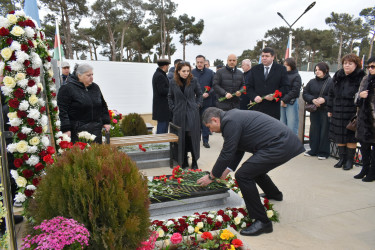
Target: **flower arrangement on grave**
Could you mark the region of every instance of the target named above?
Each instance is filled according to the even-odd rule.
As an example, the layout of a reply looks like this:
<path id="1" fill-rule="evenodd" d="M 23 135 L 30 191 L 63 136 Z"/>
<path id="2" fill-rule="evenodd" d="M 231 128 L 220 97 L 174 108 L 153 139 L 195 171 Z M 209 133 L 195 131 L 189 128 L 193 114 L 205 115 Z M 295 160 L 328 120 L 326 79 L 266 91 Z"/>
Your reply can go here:
<path id="1" fill-rule="evenodd" d="M 276 90 L 273 94 L 269 94 L 273 96 L 275 101 L 278 102 L 279 100 L 282 96 L 282 92 L 281 92 L 278 90 Z M 250 102 L 248 105 L 248 109 L 249 109 L 256 105 L 258 103 L 254 101 L 255 102 Z M 263 100 L 264 100 L 266 96 L 270 96 L 268 95 L 266 95 L 260 98 Z"/>
<path id="2" fill-rule="evenodd" d="M 110 121 L 111 125 L 110 133 L 110 137 L 120 137 L 124 136 L 124 135 L 121 129 L 121 121 L 123 117 L 121 113 L 120 113 L 116 110 L 109 110 Z"/>
<path id="3" fill-rule="evenodd" d="M 20 250 L 27 249 L 52 249 L 57 250 L 78 249 L 82 249 L 88 245 L 90 234 L 86 227 L 73 219 L 68 219 L 60 216 L 52 219 L 43 221 L 40 225 L 33 227 L 35 231 L 33 237 L 32 235 L 28 235 L 23 239 L 23 243 Z"/>
<path id="4" fill-rule="evenodd" d="M 238 91 L 243 94 L 247 94 L 246 91 L 246 86 L 244 86 Z M 222 102 L 228 99 L 226 97 L 222 97 L 217 100 L 220 102 Z M 236 92 L 231 94 L 232 96 L 236 96 Z"/>
<path id="5" fill-rule="evenodd" d="M 53 108 L 51 118 L 54 136 L 58 136 L 59 125 L 57 103 L 52 98 L 55 92 L 51 69 L 50 56 L 48 51 L 48 47 L 44 39 L 44 33 L 37 28 L 33 20 L 26 16 L 23 11 L 14 11 L 9 13 L 6 17 L 0 17 L 0 70 L 4 77 L 1 89 L 9 106 L 9 111 L 8 115 L 10 127 L 9 130 L 14 133 L 13 142 L 7 146 L 7 150 L 15 156 L 14 164 L 17 168 L 17 176 L 24 179 L 19 178 L 18 184 L 18 188 L 15 201 L 22 203 L 29 200 L 36 188 L 39 177 L 45 167 L 53 162 L 52 155 L 56 152 L 50 144 L 50 138 L 45 134 L 48 130 L 48 118 L 46 114 L 47 107 L 45 102 L 42 97 L 43 87 L 40 78 L 44 78 L 47 87 L 50 91 L 47 96 L 49 105 Z M 43 68 L 44 75 L 40 75 Z M 28 206 L 26 202 L 23 206 Z"/>

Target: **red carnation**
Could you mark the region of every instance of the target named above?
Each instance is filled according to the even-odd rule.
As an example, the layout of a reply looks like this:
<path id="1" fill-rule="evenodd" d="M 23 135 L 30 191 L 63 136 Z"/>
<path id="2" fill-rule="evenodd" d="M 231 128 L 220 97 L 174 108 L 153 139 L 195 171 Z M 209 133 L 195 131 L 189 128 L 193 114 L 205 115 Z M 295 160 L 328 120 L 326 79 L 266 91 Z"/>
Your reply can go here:
<path id="1" fill-rule="evenodd" d="M 43 157 L 42 158 L 48 154 L 46 150 L 42 150 L 39 154 L 39 156 Z"/>
<path id="2" fill-rule="evenodd" d="M 216 213 L 219 215 L 223 216 L 224 215 L 224 211 L 222 210 L 220 210 Z"/>
<path id="3" fill-rule="evenodd" d="M 15 13 L 14 9 L 13 11 L 11 11 L 7 14 L 15 14 Z"/>
<path id="4" fill-rule="evenodd" d="M 35 23 L 31 20 L 30 19 L 25 21 L 25 25 L 31 27 L 31 28 L 35 28 Z"/>
<path id="5" fill-rule="evenodd" d="M 30 65 L 30 61 L 29 60 L 25 60 L 23 64 L 27 67 Z"/>
<path id="6" fill-rule="evenodd" d="M 41 134 L 43 130 L 41 126 L 38 126 L 33 129 L 34 131 L 35 132 L 39 134 Z"/>
<path id="7" fill-rule="evenodd" d="M 30 126 L 34 126 L 35 124 L 35 120 L 31 118 L 29 118 L 28 117 L 27 122 Z"/>
<path id="8" fill-rule="evenodd" d="M 46 107 L 44 106 L 40 108 L 40 112 L 43 113 L 46 111 Z"/>
<path id="9" fill-rule="evenodd" d="M 19 158 L 18 158 L 14 160 L 14 166 L 17 168 L 21 167 L 23 164 L 23 160 Z"/>
<path id="10" fill-rule="evenodd" d="M 17 24 L 22 27 L 25 27 L 25 22 L 23 21 L 19 21 Z"/>
<path id="11" fill-rule="evenodd" d="M 17 115 L 19 118 L 23 118 L 27 117 L 27 115 L 26 111 L 23 111 L 17 110 Z"/>
<path id="12" fill-rule="evenodd" d="M 26 73 L 31 76 L 35 75 L 34 74 L 34 69 L 30 67 L 26 69 Z"/>
<path id="13" fill-rule="evenodd" d="M 38 68 L 34 70 L 34 76 L 36 77 L 40 75 L 40 68 Z"/>
<path id="14" fill-rule="evenodd" d="M 9 131 L 14 132 L 12 133 L 16 133 L 19 129 L 19 127 L 15 126 L 11 126 L 10 128 L 9 126 Z"/>
<path id="15" fill-rule="evenodd" d="M 33 176 L 34 175 L 33 171 L 29 170 L 30 169 L 26 169 L 22 171 L 23 176 L 27 179 Z"/>
<path id="16" fill-rule="evenodd" d="M 54 109 L 54 111 L 58 111 L 58 107 L 56 106 Z"/>
<path id="17" fill-rule="evenodd" d="M 243 246 L 243 242 L 239 239 L 233 239 L 231 243 L 235 248 L 239 248 L 239 247 Z"/>
<path id="18" fill-rule="evenodd" d="M 24 192 L 27 197 L 31 197 L 33 195 L 34 191 L 35 190 L 27 190 L 27 188 Z"/>
<path id="19" fill-rule="evenodd" d="M 27 51 L 29 47 L 27 47 L 29 46 L 25 44 L 21 44 L 21 50 L 23 51 Z"/>
<path id="20" fill-rule="evenodd" d="M 25 97 L 25 93 L 24 93 L 23 89 L 19 88 L 17 88 L 14 93 L 14 96 L 19 99 L 23 99 Z"/>
<path id="21" fill-rule="evenodd" d="M 21 140 L 25 140 L 27 137 L 27 135 L 23 133 L 21 133 L 21 132 L 17 134 L 17 137 Z"/>
<path id="22" fill-rule="evenodd" d="M 8 36 L 10 34 L 9 30 L 3 27 L 0 29 L 0 36 Z"/>
<path id="23" fill-rule="evenodd" d="M 52 155 L 53 153 L 54 155 L 55 151 L 54 147 L 50 146 L 48 146 L 47 150 L 48 154 Z"/>
<path id="24" fill-rule="evenodd" d="M 32 41 L 30 40 L 27 41 L 27 42 L 30 47 L 34 47 L 34 45 Z"/>
<path id="25" fill-rule="evenodd" d="M 55 78 L 52 78 L 53 83 L 55 83 Z"/>
<path id="26" fill-rule="evenodd" d="M 25 161 L 29 159 L 29 157 L 25 152 L 24 155 L 22 157 L 23 160 Z"/>
<path id="27" fill-rule="evenodd" d="M 77 146 L 82 150 L 86 147 L 87 143 L 79 142 L 77 142 L 73 145 Z"/>
<path id="28" fill-rule="evenodd" d="M 36 171 L 40 171 L 44 169 L 44 165 L 41 163 L 37 163 L 35 166 Z"/>
<path id="29" fill-rule="evenodd" d="M 223 217 L 223 221 L 227 222 L 231 220 L 231 218 L 227 215 L 225 214 L 221 217 Z"/>
<path id="30" fill-rule="evenodd" d="M 46 60 L 49 62 L 51 62 L 51 57 L 49 56 L 47 56 Z"/>
<path id="31" fill-rule="evenodd" d="M 13 40 L 12 38 L 7 38 L 6 41 L 7 44 L 10 45 L 12 44 Z"/>
<path id="32" fill-rule="evenodd" d="M 213 240 L 213 237 L 211 233 L 209 232 L 204 232 L 201 236 L 201 238 L 206 240 L 209 239 L 209 240 Z"/>
<path id="33" fill-rule="evenodd" d="M 38 96 L 41 91 L 41 88 L 38 87 L 37 89 L 37 93 L 36 93 Z"/>
<path id="34" fill-rule="evenodd" d="M 10 72 L 11 71 L 12 71 L 11 67 L 9 66 L 5 66 L 4 69 Z"/>
<path id="35" fill-rule="evenodd" d="M 42 41 L 44 38 L 43 33 L 40 31 L 40 36 Z"/>
<path id="36" fill-rule="evenodd" d="M 33 87 L 35 85 L 35 81 L 33 80 L 29 80 L 28 82 L 28 86 L 31 87 Z"/>
<path id="37" fill-rule="evenodd" d="M 52 159 L 51 155 L 47 154 L 49 155 L 47 155 L 43 157 L 43 161 L 47 163 L 48 164 L 53 164 L 54 162 L 53 157 Z"/>
<path id="38" fill-rule="evenodd" d="M 222 223 L 218 221 L 216 221 L 215 226 L 217 228 L 221 228 L 222 227 Z"/>
<path id="39" fill-rule="evenodd" d="M 34 186 L 38 186 L 39 184 L 39 178 L 34 178 L 32 181 L 32 182 Z"/>
<path id="40" fill-rule="evenodd" d="M 10 107 L 14 108 L 18 108 L 18 107 L 20 103 L 17 98 L 12 98 L 14 99 L 10 99 L 8 103 Z"/>
<path id="41" fill-rule="evenodd" d="M 69 144 L 69 142 L 65 141 L 61 141 L 59 144 L 59 147 L 60 145 L 61 149 L 65 149 L 68 148 Z"/>
<path id="42" fill-rule="evenodd" d="M 51 95 L 54 97 L 56 97 L 56 93 L 52 92 L 51 91 Z"/>
<path id="43" fill-rule="evenodd" d="M 9 60 L 12 61 L 16 60 L 17 59 L 14 51 L 12 54 L 12 55 Z"/>

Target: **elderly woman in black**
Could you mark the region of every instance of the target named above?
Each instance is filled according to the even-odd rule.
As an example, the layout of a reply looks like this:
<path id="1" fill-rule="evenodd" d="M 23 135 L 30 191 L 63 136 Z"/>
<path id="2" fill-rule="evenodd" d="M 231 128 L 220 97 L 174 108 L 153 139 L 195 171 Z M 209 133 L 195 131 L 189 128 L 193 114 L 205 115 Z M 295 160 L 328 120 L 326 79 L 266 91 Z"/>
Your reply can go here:
<path id="1" fill-rule="evenodd" d="M 87 64 L 79 64 L 81 65 L 76 65 L 73 74 L 68 79 L 66 84 L 61 87 L 58 93 L 57 101 L 60 113 L 59 114 L 61 125 L 61 131 L 71 136 L 72 142 L 78 141 L 78 132 L 86 131 L 96 136 L 95 142 L 102 143 L 102 138 L 101 131 L 103 126 L 107 132 L 110 130 L 110 121 L 108 108 L 98 85 L 93 82 L 93 68 Z"/>
<path id="2" fill-rule="evenodd" d="M 360 83 L 365 74 L 361 67 L 361 60 L 356 54 L 347 54 L 341 60 L 343 68 L 337 71 L 333 77 L 333 85 L 329 92 L 328 111 L 328 116 L 331 117 L 329 136 L 338 146 L 339 154 L 339 162 L 333 166 L 339 168 L 343 167 L 343 170 L 349 170 L 353 168 L 353 162 L 356 149 L 357 141 L 355 137 L 355 132 L 347 129 L 346 126 L 355 114 L 357 109 L 354 103 L 355 94 L 357 93 Z"/>
<path id="3" fill-rule="evenodd" d="M 353 177 L 357 179 L 361 179 L 365 182 L 370 182 L 375 180 L 375 92 L 374 94 L 375 86 L 375 56 L 369 59 L 367 63 L 368 65 L 369 75 L 364 77 L 360 85 L 357 98 L 358 113 L 357 124 L 356 137 L 361 144 L 361 149 L 363 166 L 361 172 Z"/>
<path id="4" fill-rule="evenodd" d="M 191 67 L 189 63 L 184 61 L 182 61 L 177 64 L 174 75 L 174 78 L 170 80 L 168 99 L 169 107 L 173 114 L 173 123 L 181 128 L 182 132 L 182 140 L 184 156 L 183 168 L 188 168 L 187 152 L 190 151 L 192 155 L 192 169 L 198 169 L 197 161 L 200 155 L 200 127 L 201 129 L 199 110 L 203 101 L 201 88 L 196 78 L 193 78 L 191 71 Z"/>
<path id="5" fill-rule="evenodd" d="M 308 103 L 317 105 L 317 110 L 310 113 L 310 128 L 309 137 L 310 151 L 304 153 L 305 156 L 318 156 L 318 160 L 324 160 L 328 158 L 330 154 L 330 142 L 328 137 L 329 125 L 326 106 L 328 99 L 328 93 L 332 83 L 332 80 L 329 74 L 329 67 L 325 62 L 321 62 L 316 65 L 315 66 L 314 70 L 315 74 L 315 78 L 311 79 L 307 84 L 303 91 L 303 99 Z"/>

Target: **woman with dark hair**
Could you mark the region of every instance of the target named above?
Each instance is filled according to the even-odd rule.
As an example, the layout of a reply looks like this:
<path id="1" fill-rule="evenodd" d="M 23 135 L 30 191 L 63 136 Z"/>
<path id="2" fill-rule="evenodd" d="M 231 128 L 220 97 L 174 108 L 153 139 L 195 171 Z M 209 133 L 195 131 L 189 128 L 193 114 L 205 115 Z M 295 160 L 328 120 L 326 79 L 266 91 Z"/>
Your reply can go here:
<path id="1" fill-rule="evenodd" d="M 339 156 L 339 162 L 333 166 L 339 168 L 343 167 L 343 170 L 349 170 L 353 168 L 353 162 L 357 144 L 357 140 L 355 137 L 355 132 L 347 129 L 346 127 L 351 119 L 355 116 L 357 109 L 354 103 L 355 94 L 357 93 L 360 83 L 365 75 L 364 71 L 361 68 L 361 60 L 356 54 L 347 54 L 341 60 L 343 68 L 337 71 L 333 77 L 333 83 L 329 92 L 328 111 L 328 116 L 331 117 L 329 136 L 338 146 Z"/>
<path id="2" fill-rule="evenodd" d="M 310 124 L 309 139 L 310 151 L 304 153 L 305 156 L 318 156 L 318 160 L 324 160 L 328 158 L 330 154 L 330 142 L 328 136 L 329 126 L 329 122 L 327 114 L 326 104 L 328 101 L 328 95 L 332 82 L 331 78 L 329 74 L 329 67 L 325 62 L 321 62 L 314 66 L 315 77 L 309 81 L 303 91 L 303 98 L 307 103 L 316 105 L 317 109 L 315 112 L 310 112 Z"/>
<path id="3" fill-rule="evenodd" d="M 375 55 L 367 61 L 368 66 L 367 67 L 369 71 L 369 75 L 364 77 L 361 82 L 358 93 L 356 102 L 358 107 L 358 113 L 357 124 L 356 137 L 361 144 L 362 161 L 363 165 L 362 169 L 360 173 L 353 177 L 357 179 L 361 179 L 365 182 L 371 182 L 375 180 L 375 92 L 374 94 L 375 86 Z"/>
<path id="4" fill-rule="evenodd" d="M 300 92 L 302 81 L 297 69 L 295 60 L 292 58 L 287 58 L 284 63 L 284 65 L 287 69 L 288 83 L 283 90 L 284 91 L 283 95 L 281 99 L 280 116 L 280 121 L 286 125 L 298 136 L 299 117 L 298 108 L 299 110 L 298 100 Z"/>
<path id="5" fill-rule="evenodd" d="M 107 106 L 100 89 L 98 85 L 93 82 L 93 68 L 87 64 L 80 64 L 75 66 L 73 74 L 67 79 L 67 83 L 60 88 L 57 98 L 57 102 L 59 109 L 59 115 L 61 123 L 61 131 L 67 134 L 71 137 L 72 142 L 76 142 L 78 139 L 78 132 L 86 131 L 96 136 L 94 142 L 98 143 L 102 143 L 102 135 L 101 131 L 103 127 L 109 132 L 110 126 L 110 120 Z"/>
<path id="6" fill-rule="evenodd" d="M 170 80 L 168 99 L 169 108 L 173 113 L 173 123 L 181 128 L 182 132 L 182 138 L 178 138 L 182 141 L 184 156 L 184 161 L 182 167 L 187 169 L 188 165 L 187 152 L 191 151 L 192 157 L 192 169 L 198 169 L 197 161 L 200 156 L 200 120 L 199 109 L 201 106 L 203 101 L 201 88 L 196 78 L 193 78 L 190 63 L 182 61 L 177 64 L 173 79 Z"/>

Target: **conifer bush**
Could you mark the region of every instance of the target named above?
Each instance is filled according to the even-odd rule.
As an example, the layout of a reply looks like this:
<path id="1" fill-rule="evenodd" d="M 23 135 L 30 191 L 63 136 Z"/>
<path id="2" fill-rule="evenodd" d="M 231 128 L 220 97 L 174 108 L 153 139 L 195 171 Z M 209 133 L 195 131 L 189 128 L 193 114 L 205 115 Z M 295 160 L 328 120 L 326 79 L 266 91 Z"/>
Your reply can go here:
<path id="1" fill-rule="evenodd" d="M 143 119 L 139 114 L 135 113 L 131 113 L 123 117 L 121 125 L 123 134 L 126 136 L 145 135 L 149 134 L 148 133 L 146 125 Z"/>
<path id="2" fill-rule="evenodd" d="M 35 223 L 39 224 L 44 220 L 59 216 L 67 218 L 72 218 L 85 226 L 90 232 L 89 249 L 136 249 L 144 239 L 148 237 L 150 224 L 149 217 L 149 202 L 147 186 L 147 178 L 140 173 L 136 165 L 127 155 L 108 145 L 93 144 L 91 149 L 82 151 L 77 146 L 59 156 L 51 167 L 46 169 L 46 174 L 42 179 L 35 194 L 35 199 L 27 212 L 35 219 Z"/>

